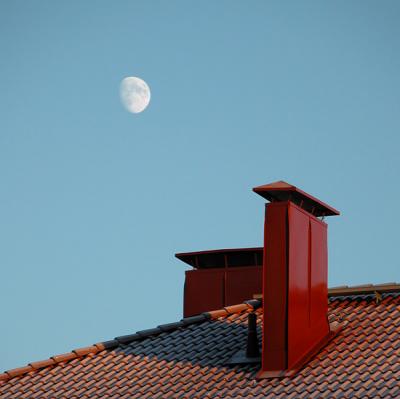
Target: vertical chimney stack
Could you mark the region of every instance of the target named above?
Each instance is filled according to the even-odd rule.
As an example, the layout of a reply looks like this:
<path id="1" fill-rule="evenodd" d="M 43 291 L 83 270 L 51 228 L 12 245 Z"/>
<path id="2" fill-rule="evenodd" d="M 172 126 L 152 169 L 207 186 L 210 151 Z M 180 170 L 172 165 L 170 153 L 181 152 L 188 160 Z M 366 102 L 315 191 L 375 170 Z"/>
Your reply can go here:
<path id="1" fill-rule="evenodd" d="M 334 329 L 330 327 L 327 317 L 327 226 L 322 219 L 326 216 L 340 215 L 338 211 L 299 189 L 282 181 L 254 188 L 255 192 L 271 202 L 266 207 L 264 234 L 263 277 L 263 314 L 262 367 L 258 378 L 280 377 L 293 374 L 335 334 Z"/>

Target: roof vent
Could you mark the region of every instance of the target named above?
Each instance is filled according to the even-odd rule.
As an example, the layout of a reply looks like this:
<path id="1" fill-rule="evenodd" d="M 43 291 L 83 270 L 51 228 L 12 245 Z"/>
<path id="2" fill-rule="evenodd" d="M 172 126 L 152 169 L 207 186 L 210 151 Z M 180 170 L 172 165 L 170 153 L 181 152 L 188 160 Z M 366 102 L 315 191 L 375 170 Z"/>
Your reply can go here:
<path id="1" fill-rule="evenodd" d="M 183 311 L 184 317 L 188 317 L 208 311 L 218 309 L 231 305 L 235 305 L 251 298 L 262 290 L 262 277 L 263 248 L 245 248 L 213 250 L 187 253 L 179 253 L 174 256 L 191 266 L 193 270 L 186 271 L 185 276 L 184 299 L 184 307 Z"/>
<path id="2" fill-rule="evenodd" d="M 258 339 L 257 334 L 257 317 L 255 313 L 250 313 L 248 316 L 248 334 L 247 338 L 246 357 L 249 358 L 257 358 L 260 356 Z"/>
<path id="3" fill-rule="evenodd" d="M 261 361 L 258 338 L 257 333 L 257 315 L 253 312 L 248 314 L 248 322 L 247 343 L 246 350 L 240 350 L 228 361 L 227 365 L 234 365 L 247 364 L 260 363 Z"/>

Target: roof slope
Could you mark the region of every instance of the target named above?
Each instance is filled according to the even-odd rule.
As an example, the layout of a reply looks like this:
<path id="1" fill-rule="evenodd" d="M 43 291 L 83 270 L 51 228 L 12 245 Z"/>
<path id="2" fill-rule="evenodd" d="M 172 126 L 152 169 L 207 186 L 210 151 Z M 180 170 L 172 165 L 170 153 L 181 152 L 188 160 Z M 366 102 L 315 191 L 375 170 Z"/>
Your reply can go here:
<path id="1" fill-rule="evenodd" d="M 14 398 L 254 398 L 350 398 L 400 398 L 400 293 L 386 293 L 377 296 L 372 294 L 330 297 L 329 314 L 330 321 L 340 321 L 344 326 L 342 331 L 294 377 L 281 379 L 259 380 L 255 378 L 259 366 L 225 366 L 231 356 L 245 346 L 247 331 L 247 313 L 257 307 L 257 301 L 212 312 L 176 323 L 91 347 L 87 350 L 77 351 L 69 360 L 55 357 L 49 366 L 43 363 L 27 370 L 3 375 L 4 381 L 0 382 L 0 395 L 1 399 Z M 259 307 L 257 311 L 260 333 L 261 327 L 262 311 Z"/>

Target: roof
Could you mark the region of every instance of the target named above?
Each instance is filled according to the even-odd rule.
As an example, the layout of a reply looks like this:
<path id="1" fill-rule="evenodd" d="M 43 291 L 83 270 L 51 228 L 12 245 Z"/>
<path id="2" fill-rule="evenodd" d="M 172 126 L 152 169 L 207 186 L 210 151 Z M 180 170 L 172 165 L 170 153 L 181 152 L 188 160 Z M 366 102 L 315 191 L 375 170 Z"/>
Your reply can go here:
<path id="1" fill-rule="evenodd" d="M 302 207 L 315 216 L 329 216 L 340 215 L 339 211 L 300 189 L 283 181 L 279 181 L 264 185 L 253 188 L 253 191 L 269 201 L 273 202 L 276 201 L 286 201 L 290 200 Z"/>
<path id="2" fill-rule="evenodd" d="M 260 300 L 251 300 L 241 304 L 183 319 L 179 322 L 165 325 L 83 348 L 17 369 L 10 370 L 0 375 L 0 395 L 1 399 L 14 398 L 229 398 L 350 398 L 399 398 L 400 391 L 400 285 L 391 285 L 390 292 L 385 292 L 386 285 L 370 286 L 371 291 L 365 295 L 362 287 L 345 287 L 345 294 L 329 297 L 329 321 L 343 324 L 341 332 L 294 376 L 281 379 L 256 380 L 259 365 L 228 366 L 227 362 L 234 354 L 245 346 L 247 331 L 247 313 L 254 311 L 258 314 L 258 330 L 261 335 L 262 310 Z"/>

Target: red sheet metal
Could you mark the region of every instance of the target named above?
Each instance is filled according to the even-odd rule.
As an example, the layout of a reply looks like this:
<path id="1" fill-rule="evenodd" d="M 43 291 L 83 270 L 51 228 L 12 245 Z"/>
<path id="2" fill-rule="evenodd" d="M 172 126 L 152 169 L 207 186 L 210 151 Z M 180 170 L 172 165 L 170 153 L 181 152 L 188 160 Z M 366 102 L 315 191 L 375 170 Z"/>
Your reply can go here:
<path id="1" fill-rule="evenodd" d="M 272 202 L 279 202 L 290 201 L 297 204 L 304 209 L 316 216 L 328 216 L 339 215 L 340 212 L 323 202 L 309 194 L 294 186 L 283 181 L 279 181 L 269 184 L 260 186 L 253 188 L 253 191 Z"/>
<path id="2" fill-rule="evenodd" d="M 289 371 L 298 368 L 302 361 L 310 356 L 316 348 L 328 339 L 330 332 L 327 316 L 327 228 L 326 224 L 290 201 L 269 203 L 266 207 L 263 277 L 263 310 L 264 314 L 263 337 L 262 369 L 259 376 L 264 377 L 280 376 Z"/>
<path id="3" fill-rule="evenodd" d="M 311 243 L 312 276 L 311 307 L 311 321 L 313 325 L 317 324 L 319 322 L 325 325 L 322 320 L 326 319 L 328 308 L 328 300 L 327 302 L 328 292 L 327 284 L 328 278 L 328 260 L 327 237 L 327 224 L 311 217 L 310 221 L 312 242 Z"/>
<path id="4" fill-rule="evenodd" d="M 283 370 L 287 368 L 287 330 L 286 326 L 287 312 L 287 215 L 288 203 L 272 203 L 266 205 L 266 210 L 264 232 L 264 245 L 263 288 L 263 299 L 264 305 L 262 355 L 262 370 Z"/>
<path id="5" fill-rule="evenodd" d="M 183 313 L 185 317 L 196 315 L 206 311 L 220 309 L 224 307 L 224 269 L 210 269 L 208 270 L 191 270 L 185 272 L 184 303 Z"/>
<path id="6" fill-rule="evenodd" d="M 197 269 L 204 269 L 215 268 L 230 267 L 253 266 L 262 266 L 262 259 L 263 247 L 256 247 L 254 248 L 238 248 L 222 249 L 180 253 L 175 254 L 176 257 L 182 261 Z"/>
<path id="7" fill-rule="evenodd" d="M 220 309 L 226 306 L 239 304 L 245 301 L 253 298 L 253 295 L 262 292 L 262 272 L 263 268 L 260 266 L 248 266 L 244 267 L 223 268 L 215 269 L 199 269 L 186 271 L 185 287 L 184 292 L 184 317 L 196 315 L 206 311 Z"/>
<path id="8" fill-rule="evenodd" d="M 255 266 L 251 267 L 238 267 L 226 269 L 225 280 L 225 306 L 239 304 L 247 300 L 252 299 L 254 294 L 258 294 L 262 292 L 262 272 L 263 268 L 260 266 Z"/>
<path id="9" fill-rule="evenodd" d="M 289 205 L 288 211 L 289 235 L 289 264 L 288 295 L 288 369 L 303 355 L 306 350 L 309 339 L 307 335 L 310 325 L 310 288 L 309 279 L 310 275 L 309 264 L 309 218 L 307 214 L 290 204 Z"/>
<path id="10" fill-rule="evenodd" d="M 317 219 L 294 204 L 290 203 L 289 208 L 289 276 L 288 335 L 288 369 L 292 368 L 321 340 L 329 333 L 329 325 L 327 319 L 327 265 L 326 224 Z"/>

